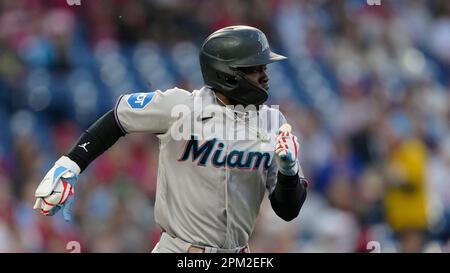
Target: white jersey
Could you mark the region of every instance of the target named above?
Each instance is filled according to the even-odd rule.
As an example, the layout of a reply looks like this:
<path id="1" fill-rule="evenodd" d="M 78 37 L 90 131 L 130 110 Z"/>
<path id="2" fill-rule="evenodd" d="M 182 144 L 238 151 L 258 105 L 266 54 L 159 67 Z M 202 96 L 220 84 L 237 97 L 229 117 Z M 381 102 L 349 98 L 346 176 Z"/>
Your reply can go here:
<path id="1" fill-rule="evenodd" d="M 238 114 L 218 104 L 215 95 L 210 89 L 204 87 L 191 93 L 177 88 L 163 92 L 141 93 L 124 95 L 119 99 L 115 108 L 115 116 L 120 127 L 125 133 L 148 132 L 156 134 L 160 142 L 160 147 L 155 210 L 155 221 L 169 234 L 193 244 L 221 248 L 236 248 L 247 244 L 255 223 L 266 189 L 270 192 L 275 188 L 277 170 L 273 150 L 275 142 L 275 131 L 286 121 L 280 111 L 265 106 L 258 111 L 251 111 L 246 114 Z M 263 131 L 259 131 L 255 138 L 236 139 L 236 135 L 244 131 L 256 134 L 256 130 L 248 125 L 248 116 L 263 116 L 264 112 L 273 121 L 275 116 L 276 123 L 268 121 Z M 178 134 L 182 124 L 189 124 L 190 130 L 183 130 L 184 138 L 180 139 Z M 192 115 L 179 115 L 180 110 L 191 110 Z M 224 113 L 222 117 L 216 113 Z"/>

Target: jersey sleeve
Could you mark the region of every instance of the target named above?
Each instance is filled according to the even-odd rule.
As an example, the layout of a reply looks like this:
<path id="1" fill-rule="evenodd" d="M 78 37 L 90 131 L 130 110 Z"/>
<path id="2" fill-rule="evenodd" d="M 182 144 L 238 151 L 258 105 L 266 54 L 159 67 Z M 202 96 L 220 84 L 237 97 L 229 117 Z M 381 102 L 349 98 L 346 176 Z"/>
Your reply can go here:
<path id="1" fill-rule="evenodd" d="M 173 107 L 180 104 L 186 104 L 188 99 L 191 95 L 191 92 L 176 88 L 174 89 L 170 89 L 164 92 L 158 91 L 146 93 L 137 93 L 122 95 L 118 100 L 115 107 L 114 112 L 117 123 L 124 133 L 145 132 L 159 134 L 166 133 L 176 118 L 171 115 Z"/>

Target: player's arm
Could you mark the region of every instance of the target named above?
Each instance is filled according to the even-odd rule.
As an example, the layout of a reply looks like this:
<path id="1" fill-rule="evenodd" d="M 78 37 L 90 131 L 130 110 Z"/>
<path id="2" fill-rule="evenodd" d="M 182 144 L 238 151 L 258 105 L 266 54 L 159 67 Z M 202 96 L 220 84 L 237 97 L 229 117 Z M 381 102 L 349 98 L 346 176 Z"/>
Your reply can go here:
<path id="1" fill-rule="evenodd" d="M 298 149 L 299 147 L 297 139 L 290 131 L 290 125 L 286 128 L 284 124 L 278 133 L 275 151 L 275 158 L 277 169 L 276 182 L 275 187 L 269 196 L 272 208 L 278 216 L 286 221 L 289 221 L 297 217 L 306 198 L 307 192 L 307 184 L 300 167 L 298 160 Z"/>
<path id="2" fill-rule="evenodd" d="M 93 161 L 112 146 L 121 137 L 128 133 L 141 132 L 158 133 L 163 133 L 167 131 L 173 119 L 170 112 L 173 106 L 183 102 L 183 98 L 191 95 L 182 89 L 172 89 L 163 93 L 159 91 L 147 93 L 137 93 L 125 95 L 119 98 L 115 107 L 95 122 L 83 133 L 67 156 L 79 166 L 81 172 Z"/>
<path id="3" fill-rule="evenodd" d="M 111 110 L 104 115 L 91 125 L 80 137 L 72 149 L 67 155 L 67 157 L 76 163 L 80 169 L 80 173 L 93 161 L 117 142 L 119 138 L 125 135 L 125 134 L 116 122 L 114 115 L 114 110 Z"/>
<path id="4" fill-rule="evenodd" d="M 277 183 L 273 192 L 269 196 L 270 202 L 273 209 L 277 215 L 281 218 L 286 221 L 291 221 L 297 217 L 306 198 L 307 194 L 307 183 L 305 179 L 301 177 L 297 174 L 292 176 L 288 176 L 284 175 L 279 171 L 277 174 Z"/>
<path id="5" fill-rule="evenodd" d="M 81 136 L 70 152 L 56 161 L 53 167 L 49 170 L 44 178 L 39 185 L 35 193 L 36 201 L 33 209 L 39 209 L 44 215 L 53 215 L 61 209 L 62 209 L 65 220 L 70 221 L 73 202 L 74 201 L 73 190 L 79 174 L 86 169 L 88 165 L 117 142 L 118 139 L 128 133 L 138 132 L 163 133 L 167 131 L 172 121 L 171 113 L 170 111 L 175 104 L 180 103 L 190 94 L 185 91 L 177 89 L 173 89 L 165 92 L 139 93 L 131 94 L 122 96 L 118 101 L 114 109 L 105 114 L 90 126 Z"/>

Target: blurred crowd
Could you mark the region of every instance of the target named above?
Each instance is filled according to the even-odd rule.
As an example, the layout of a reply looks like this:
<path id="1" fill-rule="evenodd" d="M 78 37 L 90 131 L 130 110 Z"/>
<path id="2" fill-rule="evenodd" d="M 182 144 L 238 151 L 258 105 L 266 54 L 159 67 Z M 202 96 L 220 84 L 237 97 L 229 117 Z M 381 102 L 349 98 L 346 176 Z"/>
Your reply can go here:
<path id="1" fill-rule="evenodd" d="M 203 86 L 198 61 L 198 48 L 202 40 L 214 30 L 229 25 L 246 24 L 258 27 L 266 33 L 274 51 L 290 57 L 287 61 L 269 65 L 271 97 L 267 104 L 279 106 L 300 138 L 301 164 L 310 184 L 307 200 L 299 216 L 293 222 L 285 222 L 274 215 L 266 198 L 249 245 L 253 252 L 450 252 L 450 2 L 443 0 L 381 0 L 381 5 L 372 6 L 361 0 L 265 0 L 261 1 L 215 0 L 144 0 L 80 1 L 80 5 L 69 6 L 65 0 L 5 0 L 0 2 L 0 121 L 3 125 L 0 131 L 0 252 L 71 252 L 68 242 L 79 241 L 82 252 L 149 252 L 159 239 L 160 230 L 153 218 L 159 143 L 154 136 L 139 134 L 122 138 L 83 172 L 76 187 L 75 222 L 67 224 L 60 216 L 45 217 L 32 210 L 34 189 L 58 157 L 69 151 L 83 130 L 112 107 L 120 94 L 178 87 L 192 90 Z"/>

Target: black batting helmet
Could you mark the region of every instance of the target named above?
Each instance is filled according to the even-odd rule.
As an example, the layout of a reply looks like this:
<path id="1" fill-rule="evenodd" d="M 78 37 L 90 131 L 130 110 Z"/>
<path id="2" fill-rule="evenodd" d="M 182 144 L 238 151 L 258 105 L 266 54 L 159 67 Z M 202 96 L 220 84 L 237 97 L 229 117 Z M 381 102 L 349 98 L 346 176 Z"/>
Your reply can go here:
<path id="1" fill-rule="evenodd" d="M 218 30 L 210 35 L 203 43 L 200 52 L 200 64 L 203 77 L 206 85 L 232 99 L 244 105 L 260 104 L 266 101 L 268 96 L 267 90 L 260 87 L 247 80 L 244 73 L 238 70 L 239 68 L 263 65 L 282 60 L 287 58 L 271 51 L 265 34 L 257 28 L 246 26 L 230 26 Z"/>

